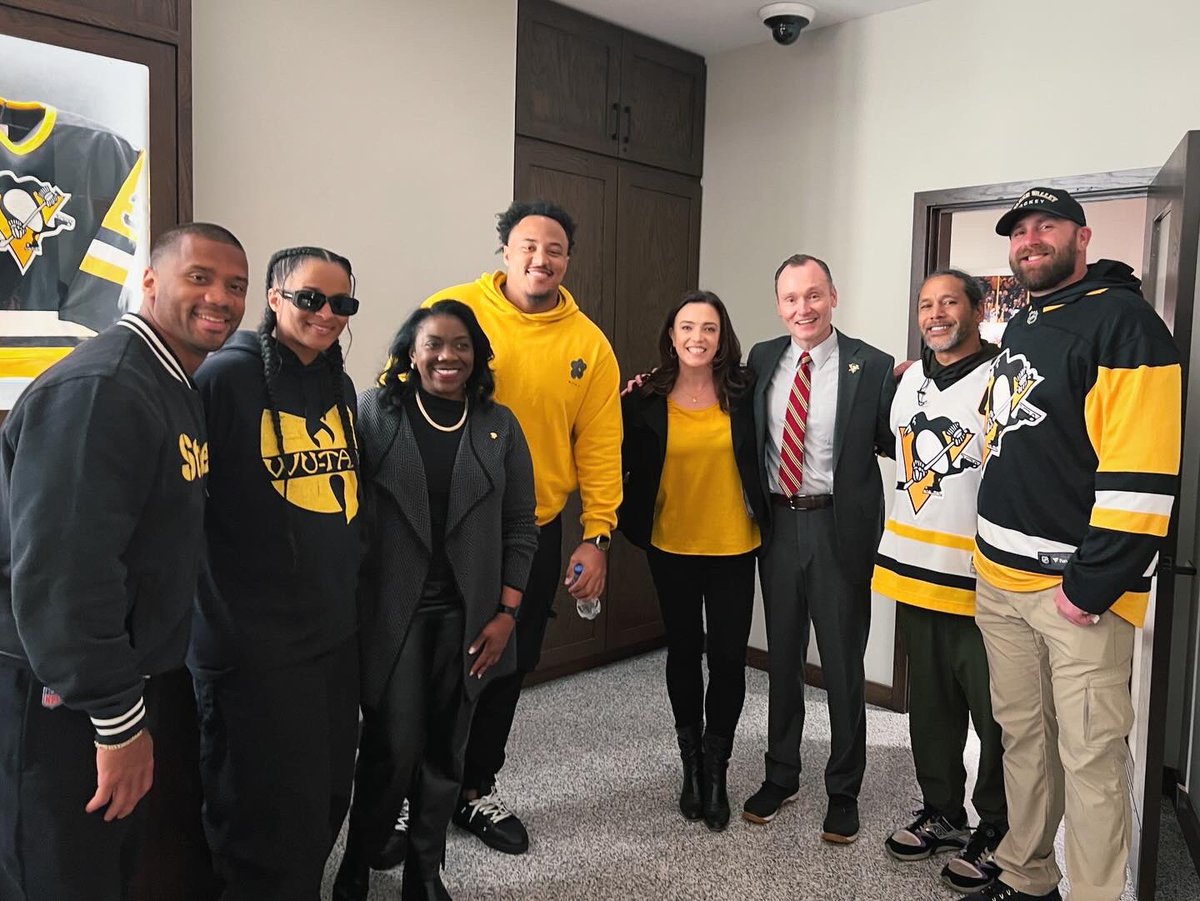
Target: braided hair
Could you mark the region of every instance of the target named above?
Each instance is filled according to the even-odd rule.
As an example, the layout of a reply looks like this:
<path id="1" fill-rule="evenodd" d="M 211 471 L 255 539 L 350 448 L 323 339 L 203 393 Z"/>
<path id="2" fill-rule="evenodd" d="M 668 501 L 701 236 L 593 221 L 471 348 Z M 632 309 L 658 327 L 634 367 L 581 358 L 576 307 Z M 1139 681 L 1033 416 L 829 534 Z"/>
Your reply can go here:
<path id="1" fill-rule="evenodd" d="M 281 363 L 278 353 L 278 340 L 275 335 L 278 317 L 268 303 L 257 330 L 257 335 L 263 362 L 267 399 L 275 439 L 281 459 L 285 453 L 276 382 Z M 308 246 L 298 246 L 277 251 L 271 257 L 267 266 L 266 289 L 282 289 L 288 278 L 307 260 L 315 259 L 333 263 L 344 269 L 351 282 L 352 294 L 356 284 L 351 265 L 347 258 L 323 248 Z M 336 339 L 323 354 L 329 364 L 333 395 L 353 468 L 357 472 L 359 459 L 357 439 L 351 421 L 344 393 L 344 360 L 340 343 Z M 282 474 L 284 484 L 283 494 L 286 499 L 289 476 L 285 468 Z M 294 537 L 289 527 L 289 540 L 295 553 Z"/>

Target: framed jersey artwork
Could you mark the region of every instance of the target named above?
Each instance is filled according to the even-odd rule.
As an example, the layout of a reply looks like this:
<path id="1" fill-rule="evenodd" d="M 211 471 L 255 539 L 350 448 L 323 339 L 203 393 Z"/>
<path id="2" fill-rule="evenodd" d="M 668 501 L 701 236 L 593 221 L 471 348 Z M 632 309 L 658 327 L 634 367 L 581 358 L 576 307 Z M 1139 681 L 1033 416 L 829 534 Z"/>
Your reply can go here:
<path id="1" fill-rule="evenodd" d="M 149 242 L 149 68 L 138 63 L 0 34 L 0 409 L 9 409 L 26 384 L 83 340 L 105 329 L 127 311 L 136 311 L 141 295 L 139 285 Z"/>

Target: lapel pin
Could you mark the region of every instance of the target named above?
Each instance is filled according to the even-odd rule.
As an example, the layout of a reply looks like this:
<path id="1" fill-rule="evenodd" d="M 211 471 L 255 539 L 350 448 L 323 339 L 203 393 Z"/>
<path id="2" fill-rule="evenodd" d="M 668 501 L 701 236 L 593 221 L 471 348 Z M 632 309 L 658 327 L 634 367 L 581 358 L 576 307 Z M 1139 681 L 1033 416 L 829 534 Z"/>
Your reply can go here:
<path id="1" fill-rule="evenodd" d="M 855 374 L 860 370 L 861 366 L 857 362 L 853 362 L 848 365 L 848 369 L 850 373 Z"/>
<path id="2" fill-rule="evenodd" d="M 496 432 L 492 431 L 491 433 L 490 431 L 490 437 L 494 440 L 498 439 L 498 435 Z"/>

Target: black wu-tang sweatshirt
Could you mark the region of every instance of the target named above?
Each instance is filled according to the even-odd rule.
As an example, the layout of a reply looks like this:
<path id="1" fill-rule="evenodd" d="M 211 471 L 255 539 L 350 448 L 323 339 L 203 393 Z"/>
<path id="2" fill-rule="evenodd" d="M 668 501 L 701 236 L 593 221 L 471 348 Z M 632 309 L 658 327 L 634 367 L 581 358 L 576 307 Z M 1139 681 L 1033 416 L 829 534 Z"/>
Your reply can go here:
<path id="1" fill-rule="evenodd" d="M 208 425 L 211 464 L 206 522 L 208 558 L 199 586 L 188 665 L 199 675 L 297 664 L 331 650 L 355 634 L 357 619 L 355 590 L 362 549 L 359 482 L 353 433 L 354 388 L 348 376 L 337 372 L 324 354 L 307 366 L 277 341 L 270 396 L 257 334 L 241 331 L 201 366 L 196 375 Z M 278 414 L 278 433 L 272 417 L 272 401 Z"/>

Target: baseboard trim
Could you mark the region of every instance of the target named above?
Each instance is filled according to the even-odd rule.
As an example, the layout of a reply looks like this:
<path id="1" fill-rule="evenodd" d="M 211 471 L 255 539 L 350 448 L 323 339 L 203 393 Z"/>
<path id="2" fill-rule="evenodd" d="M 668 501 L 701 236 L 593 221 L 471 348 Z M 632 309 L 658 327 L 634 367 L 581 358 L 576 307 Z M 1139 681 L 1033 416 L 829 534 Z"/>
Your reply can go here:
<path id="1" fill-rule="evenodd" d="M 865 685 L 865 698 L 867 703 L 887 709 L 896 710 L 892 687 L 868 680 Z M 759 670 L 768 671 L 769 652 L 754 647 L 747 647 L 747 665 Z M 821 668 L 808 662 L 805 666 L 805 683 L 824 690 L 825 685 Z"/>
<path id="2" fill-rule="evenodd" d="M 1200 876 L 1200 818 L 1195 804 L 1189 794 L 1180 785 L 1176 784 L 1174 795 L 1174 806 L 1179 823 L 1194 866 Z"/>
<path id="3" fill-rule="evenodd" d="M 636 642 L 614 650 L 608 650 L 578 658 L 567 662 L 538 669 L 526 677 L 524 684 L 528 686 L 546 682 L 639 655 L 664 647 L 666 643 L 664 636 Z"/>

